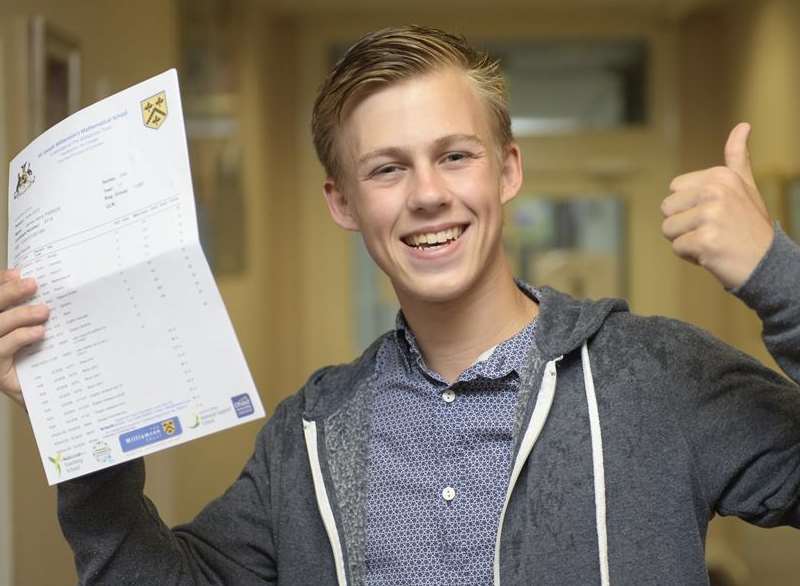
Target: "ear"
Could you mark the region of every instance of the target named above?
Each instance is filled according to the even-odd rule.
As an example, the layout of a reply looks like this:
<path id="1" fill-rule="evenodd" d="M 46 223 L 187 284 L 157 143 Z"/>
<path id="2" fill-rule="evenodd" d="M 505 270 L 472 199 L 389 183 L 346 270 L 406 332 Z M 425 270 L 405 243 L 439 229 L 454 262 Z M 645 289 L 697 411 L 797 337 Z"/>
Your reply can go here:
<path id="1" fill-rule="evenodd" d="M 346 194 L 337 184 L 333 178 L 329 177 L 324 181 L 323 190 L 327 205 L 332 218 L 335 223 L 346 230 L 359 231 L 359 226 L 351 204 L 350 200 Z"/>
<path id="2" fill-rule="evenodd" d="M 505 204 L 516 196 L 521 188 L 523 180 L 523 172 L 521 152 L 518 145 L 512 142 L 504 148 L 501 171 L 501 202 Z"/>

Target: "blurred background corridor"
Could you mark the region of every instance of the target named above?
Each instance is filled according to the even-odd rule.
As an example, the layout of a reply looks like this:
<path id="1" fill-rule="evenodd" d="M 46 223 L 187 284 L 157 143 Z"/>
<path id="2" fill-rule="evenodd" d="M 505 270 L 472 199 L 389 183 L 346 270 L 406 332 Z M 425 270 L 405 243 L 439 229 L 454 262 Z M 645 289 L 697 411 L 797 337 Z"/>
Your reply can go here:
<path id="1" fill-rule="evenodd" d="M 310 114 L 315 92 L 330 65 L 352 41 L 371 29 L 414 22 L 458 32 L 501 59 L 509 79 L 513 124 L 526 163 L 524 192 L 507 208 L 506 244 L 520 276 L 583 296 L 624 296 L 637 313 L 665 315 L 692 322 L 774 367 L 761 342 L 759 321 L 705 272 L 676 259 L 660 233 L 660 204 L 674 175 L 722 163 L 724 141 L 736 121 L 754 125 L 750 144 L 756 178 L 772 214 L 796 240 L 800 234 L 800 7 L 798 0 L 409 0 L 160 0 L 0 0 L 0 160 L 8 161 L 37 134 L 75 110 L 171 67 L 179 69 L 202 242 L 264 403 L 269 412 L 321 365 L 350 360 L 392 322 L 396 306 L 391 288 L 372 267 L 357 236 L 340 230 L 330 221 L 321 190 L 323 176 L 310 140 Z M 72 556 L 58 529 L 54 489 L 47 486 L 27 416 L 7 400 L 0 403 L 0 585 L 41 586 L 75 584 Z M 168 525 L 186 521 L 233 482 L 250 453 L 260 421 L 148 457 L 148 491 Z M 757 529 L 735 519 L 714 519 L 706 552 L 717 585 L 772 586 L 800 583 L 800 533 L 789 529 Z"/>

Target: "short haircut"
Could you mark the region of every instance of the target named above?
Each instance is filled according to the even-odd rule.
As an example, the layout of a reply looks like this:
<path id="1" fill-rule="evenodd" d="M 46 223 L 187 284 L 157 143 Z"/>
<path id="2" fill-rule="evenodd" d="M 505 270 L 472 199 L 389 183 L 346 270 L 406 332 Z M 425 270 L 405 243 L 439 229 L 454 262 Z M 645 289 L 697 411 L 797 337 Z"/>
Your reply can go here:
<path id="1" fill-rule="evenodd" d="M 470 46 L 464 37 L 451 34 L 438 29 L 413 25 L 383 29 L 366 35 L 349 48 L 342 58 L 337 62 L 321 86 L 314 104 L 312 119 L 312 136 L 317 155 L 329 177 L 340 178 L 342 169 L 336 147 L 337 137 L 341 123 L 351 109 L 371 94 L 394 83 L 441 69 L 456 68 L 464 72 L 473 83 L 480 97 L 487 107 L 493 124 L 493 133 L 499 151 L 513 140 L 508 105 L 505 80 L 498 61 Z"/>

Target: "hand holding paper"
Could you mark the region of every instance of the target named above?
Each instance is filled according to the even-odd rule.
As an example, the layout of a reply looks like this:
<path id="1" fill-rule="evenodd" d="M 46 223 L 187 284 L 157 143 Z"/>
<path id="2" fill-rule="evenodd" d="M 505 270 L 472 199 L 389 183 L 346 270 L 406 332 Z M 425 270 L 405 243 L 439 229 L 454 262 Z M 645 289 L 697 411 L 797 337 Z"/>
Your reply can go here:
<path id="1" fill-rule="evenodd" d="M 37 138 L 12 161 L 9 186 L 9 263 L 39 285 L 32 301 L 50 308 L 44 339 L 18 352 L 16 370 L 49 482 L 53 484 L 263 416 L 263 408 L 205 258 L 200 248 L 177 75 L 173 69 L 75 113 Z M 32 342 L 46 310 L 20 307 L 0 313 L 0 389 L 14 395 L 17 381 L 9 360 L 19 348 Z M 33 293 L 9 272 L 0 289 L 0 311 Z"/>
<path id="2" fill-rule="evenodd" d="M 41 340 L 44 336 L 43 324 L 49 315 L 49 309 L 44 305 L 18 306 L 35 294 L 36 286 L 34 279 L 22 279 L 15 268 L 0 272 L 0 391 L 24 407 L 24 400 L 14 364 L 14 357 L 21 348 Z"/>

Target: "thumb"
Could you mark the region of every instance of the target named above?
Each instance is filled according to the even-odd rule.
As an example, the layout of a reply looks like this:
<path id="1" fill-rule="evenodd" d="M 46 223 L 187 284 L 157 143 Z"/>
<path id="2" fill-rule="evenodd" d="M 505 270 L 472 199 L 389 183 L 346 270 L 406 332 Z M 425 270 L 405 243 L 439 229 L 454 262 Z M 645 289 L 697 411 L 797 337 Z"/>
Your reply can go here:
<path id="1" fill-rule="evenodd" d="M 755 187 L 755 181 L 753 177 L 748 146 L 748 141 L 752 127 L 747 123 L 740 123 L 734 127 L 729 136 L 725 148 L 725 165 L 736 173 L 751 187 Z"/>

